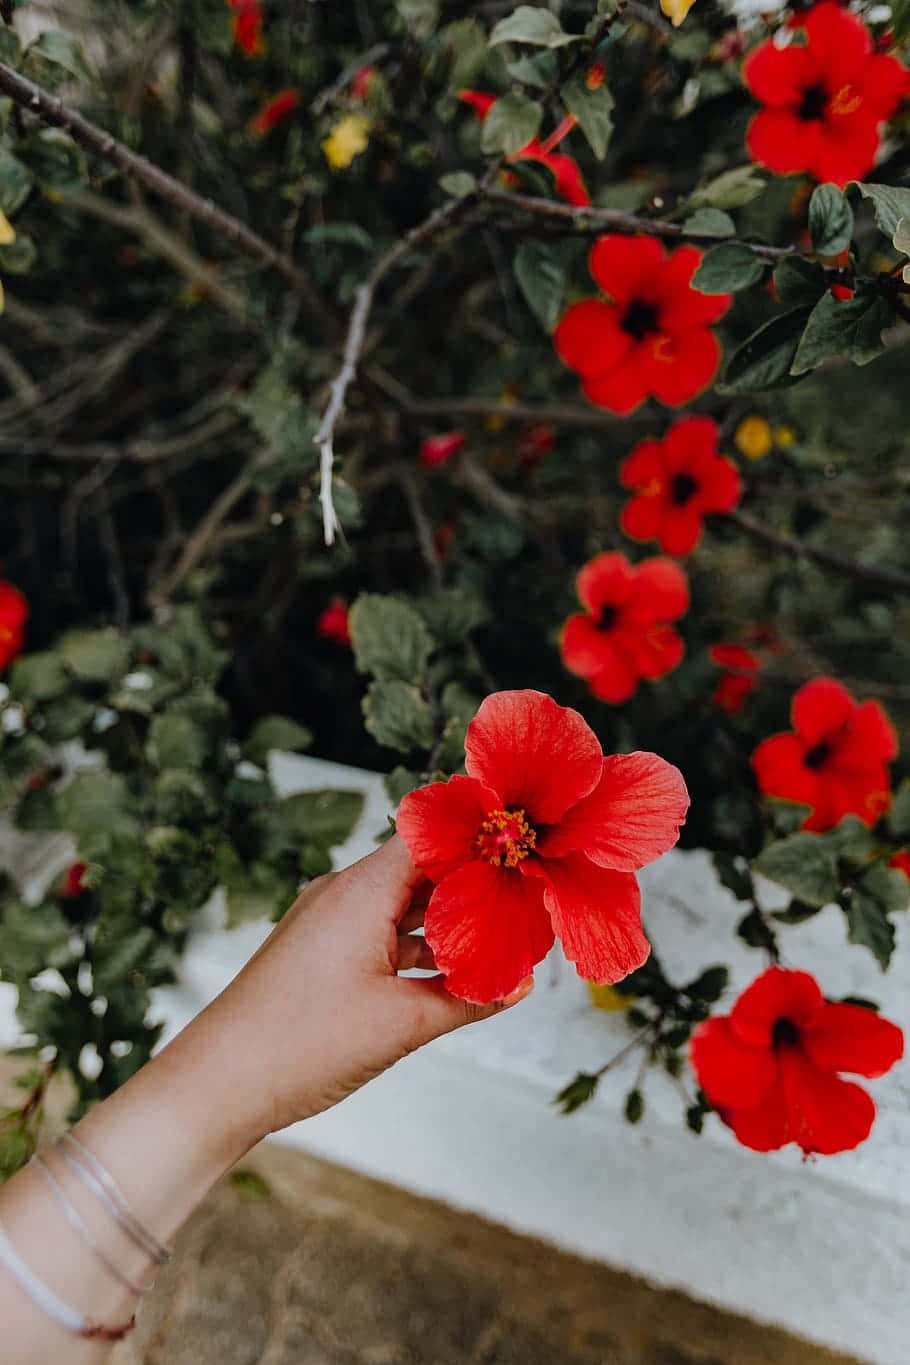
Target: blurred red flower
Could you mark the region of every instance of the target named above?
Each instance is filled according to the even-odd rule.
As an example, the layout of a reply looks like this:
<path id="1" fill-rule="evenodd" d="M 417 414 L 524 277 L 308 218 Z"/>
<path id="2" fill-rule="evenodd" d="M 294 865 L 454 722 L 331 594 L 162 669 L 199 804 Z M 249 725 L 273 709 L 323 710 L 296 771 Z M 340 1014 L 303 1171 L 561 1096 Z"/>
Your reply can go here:
<path id="1" fill-rule="evenodd" d="M 750 759 L 761 791 L 767 795 L 811 807 L 810 815 L 803 822 L 802 829 L 821 832 L 834 827 L 845 815 L 854 814 L 871 827 L 890 806 L 890 782 L 887 763 L 896 756 L 898 745 L 892 725 L 878 702 L 857 703 L 840 681 L 820 676 L 801 687 L 792 700 L 791 713 L 794 731 L 773 736 L 760 743 Z"/>
<path id="2" fill-rule="evenodd" d="M 609 300 L 587 299 L 569 307 L 554 332 L 554 344 L 561 359 L 583 379 L 583 391 L 590 401 L 620 415 L 631 413 L 651 394 L 668 406 L 679 406 L 706 389 L 716 376 L 721 354 L 719 343 L 708 325 L 723 316 L 732 302 L 731 294 L 709 295 L 689 287 L 703 252 L 687 244 L 667 254 L 656 237 L 608 234 L 596 240 L 589 257 L 590 272 Z"/>
<path id="3" fill-rule="evenodd" d="M 906 877 L 910 880 L 910 850 L 905 849 L 897 852 L 888 860 L 888 866 L 895 868 L 903 872 Z"/>
<path id="4" fill-rule="evenodd" d="M 0 579 L 0 671 L 18 656 L 22 648 L 24 637 L 24 627 L 29 615 L 28 603 L 22 593 L 10 583 Z"/>
<path id="5" fill-rule="evenodd" d="M 249 130 L 259 136 L 265 136 L 279 123 L 285 119 L 299 104 L 301 97 L 299 92 L 295 89 L 287 89 L 276 95 L 266 102 L 259 111 L 249 122 Z"/>
<path id="6" fill-rule="evenodd" d="M 641 927 L 639 889 L 633 872 L 674 845 L 689 802 L 682 774 L 658 756 L 644 752 L 604 757 L 598 740 L 581 715 L 537 691 L 498 692 L 486 698 L 468 728 L 465 746 L 467 773 L 405 795 L 396 822 L 415 863 L 436 886 L 425 914 L 425 933 L 450 993 L 483 1003 L 507 996 L 546 954 L 558 933 L 565 953 L 584 977 L 602 983 L 618 981 L 645 961 L 651 949 Z"/>
<path id="7" fill-rule="evenodd" d="M 605 701 L 619 704 L 632 696 L 642 678 L 657 679 L 676 668 L 684 655 L 684 643 L 670 623 L 684 614 L 689 606 L 688 582 L 683 571 L 674 561 L 656 556 L 633 566 L 620 552 L 604 552 L 582 567 L 576 581 L 578 597 L 586 611 L 570 616 L 563 626 L 560 644 L 563 661 L 569 670 L 585 678 L 593 694 Z"/>
<path id="8" fill-rule="evenodd" d="M 553 426 L 547 423 L 541 423 L 528 428 L 520 435 L 518 442 L 518 449 L 522 466 L 527 469 L 534 469 L 539 465 L 544 455 L 551 451 L 555 442 L 555 430 Z"/>
<path id="9" fill-rule="evenodd" d="M 534 138 L 524 147 L 506 158 L 509 162 L 534 161 L 545 166 L 554 177 L 554 188 L 557 195 L 575 206 L 588 206 L 591 201 L 577 162 L 567 154 L 553 152 L 552 148 L 574 125 L 575 119 L 565 121 L 558 132 L 543 143 Z M 458 98 L 472 106 L 479 120 L 483 123 L 496 99 L 495 95 L 467 89 L 458 91 Z"/>
<path id="10" fill-rule="evenodd" d="M 816 981 L 809 973 L 772 966 L 742 993 L 728 1016 L 713 1017 L 696 1026 L 691 1042 L 691 1061 L 702 1090 L 743 1145 L 758 1151 L 774 1150 L 795 1141 L 805 1153 L 831 1154 L 854 1148 L 869 1135 L 875 1116 L 875 1105 L 866 1091 L 854 1083 L 842 1080 L 838 1073 L 843 1071 L 873 1078 L 883 1075 L 903 1056 L 903 1034 L 899 1027 L 862 1006 L 826 1002 Z"/>
<path id="11" fill-rule="evenodd" d="M 879 125 L 890 117 L 910 90 L 910 72 L 894 57 L 874 52 L 871 36 L 860 19 L 832 0 L 824 0 L 810 9 L 804 20 L 805 44 L 796 40 L 781 48 L 771 39 L 754 50 L 743 64 L 743 79 L 753 95 L 766 107 L 753 117 L 747 132 L 746 145 L 751 158 L 782 176 L 806 170 L 820 181 L 844 185 L 851 179 L 862 179 L 875 162 L 879 144 Z"/>
<path id="12" fill-rule="evenodd" d="M 235 43 L 246 55 L 252 57 L 261 55 L 265 49 L 262 33 L 263 19 L 261 0 L 226 0 L 233 13 L 233 30 Z"/>
<path id="13" fill-rule="evenodd" d="M 71 864 L 64 875 L 58 890 L 58 895 L 66 900 L 79 896 L 86 889 L 83 884 L 83 878 L 88 866 L 84 861 Z"/>
<path id="14" fill-rule="evenodd" d="M 714 705 L 730 714 L 738 713 L 743 709 L 746 699 L 758 686 L 757 673 L 761 664 L 756 656 L 743 645 L 733 643 L 710 646 L 707 652 L 711 661 L 723 669 L 732 669 L 737 671 L 723 673 L 711 697 Z"/>
<path id="15" fill-rule="evenodd" d="M 741 496 L 741 482 L 735 464 L 717 452 L 719 429 L 711 418 L 694 416 L 682 419 L 673 425 L 662 440 L 646 440 L 638 444 L 620 467 L 620 478 L 625 487 L 640 490 L 624 505 L 620 525 L 625 534 L 638 541 L 656 540 L 666 554 L 681 556 L 689 553 L 699 541 L 705 514 L 732 510 Z"/>
<path id="16" fill-rule="evenodd" d="M 454 431 L 433 436 L 423 441 L 420 448 L 419 455 L 420 462 L 427 466 L 434 466 L 444 463 L 461 450 L 465 446 L 467 438 L 464 432 Z"/>
<path id="17" fill-rule="evenodd" d="M 351 97 L 361 103 L 365 103 L 368 99 L 373 78 L 377 75 L 377 69 L 371 65 L 366 65 L 357 69 L 351 82 Z"/>
<path id="18" fill-rule="evenodd" d="M 319 616 L 316 626 L 316 632 L 322 638 L 332 640 L 344 645 L 351 645 L 351 640 L 349 626 L 349 610 L 347 602 L 341 598 L 336 598 Z"/>

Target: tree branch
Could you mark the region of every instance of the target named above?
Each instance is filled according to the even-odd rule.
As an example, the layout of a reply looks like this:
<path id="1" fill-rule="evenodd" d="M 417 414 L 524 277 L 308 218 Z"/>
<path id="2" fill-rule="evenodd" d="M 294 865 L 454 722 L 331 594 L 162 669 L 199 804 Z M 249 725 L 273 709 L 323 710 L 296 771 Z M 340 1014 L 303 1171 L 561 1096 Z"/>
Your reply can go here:
<path id="1" fill-rule="evenodd" d="M 822 566 L 834 568 L 856 579 L 888 589 L 910 593 L 910 576 L 881 567 L 853 560 L 836 552 L 801 540 L 782 532 L 775 532 L 747 513 L 737 510 L 724 514 L 729 520 L 754 537 L 794 556 L 808 559 Z"/>

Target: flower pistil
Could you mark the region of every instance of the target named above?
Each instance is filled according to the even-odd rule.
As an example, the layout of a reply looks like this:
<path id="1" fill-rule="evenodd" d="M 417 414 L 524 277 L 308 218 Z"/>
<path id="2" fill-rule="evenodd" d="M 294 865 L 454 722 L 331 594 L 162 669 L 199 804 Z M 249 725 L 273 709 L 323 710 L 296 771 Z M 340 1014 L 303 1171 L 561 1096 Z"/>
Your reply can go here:
<path id="1" fill-rule="evenodd" d="M 536 845 L 537 833 L 527 820 L 524 809 L 509 810 L 499 808 L 489 813 L 479 827 L 472 850 L 483 860 L 494 866 L 514 867 L 529 855 Z"/>

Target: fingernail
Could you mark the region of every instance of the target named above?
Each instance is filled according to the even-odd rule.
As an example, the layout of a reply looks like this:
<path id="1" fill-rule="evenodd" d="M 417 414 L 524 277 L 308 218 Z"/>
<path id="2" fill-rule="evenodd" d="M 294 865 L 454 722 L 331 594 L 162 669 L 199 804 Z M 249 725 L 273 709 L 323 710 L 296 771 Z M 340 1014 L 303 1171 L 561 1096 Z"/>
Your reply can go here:
<path id="1" fill-rule="evenodd" d="M 502 1002 L 505 1008 L 516 1004 L 529 995 L 534 987 L 534 979 L 533 975 L 529 975 L 521 981 L 516 989 L 504 998 Z"/>

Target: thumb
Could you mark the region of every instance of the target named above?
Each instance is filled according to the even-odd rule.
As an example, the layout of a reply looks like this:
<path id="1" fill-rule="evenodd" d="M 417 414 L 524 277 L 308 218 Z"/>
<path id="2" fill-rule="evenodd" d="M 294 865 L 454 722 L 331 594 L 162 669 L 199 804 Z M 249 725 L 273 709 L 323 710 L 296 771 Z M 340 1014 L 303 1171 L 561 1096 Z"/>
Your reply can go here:
<path id="1" fill-rule="evenodd" d="M 413 1015 L 413 1044 L 416 1048 L 435 1038 L 465 1025 L 489 1018 L 518 1003 L 530 994 L 534 986 L 534 975 L 529 975 L 504 999 L 484 1004 L 474 1003 L 452 995 L 446 988 L 444 975 L 426 979 L 411 979 L 406 983 L 412 987 Z"/>

